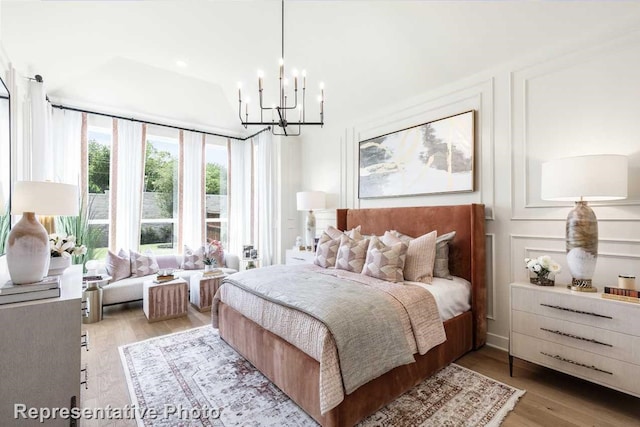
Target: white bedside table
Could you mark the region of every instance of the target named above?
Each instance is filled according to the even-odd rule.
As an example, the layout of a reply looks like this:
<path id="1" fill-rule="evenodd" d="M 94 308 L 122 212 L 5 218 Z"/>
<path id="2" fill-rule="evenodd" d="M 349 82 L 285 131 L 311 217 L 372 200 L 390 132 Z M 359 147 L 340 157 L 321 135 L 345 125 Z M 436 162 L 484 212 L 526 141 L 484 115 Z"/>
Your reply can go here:
<path id="1" fill-rule="evenodd" d="M 313 264 L 315 257 L 315 252 L 307 251 L 301 251 L 291 249 L 286 250 L 286 254 L 285 265 Z"/>

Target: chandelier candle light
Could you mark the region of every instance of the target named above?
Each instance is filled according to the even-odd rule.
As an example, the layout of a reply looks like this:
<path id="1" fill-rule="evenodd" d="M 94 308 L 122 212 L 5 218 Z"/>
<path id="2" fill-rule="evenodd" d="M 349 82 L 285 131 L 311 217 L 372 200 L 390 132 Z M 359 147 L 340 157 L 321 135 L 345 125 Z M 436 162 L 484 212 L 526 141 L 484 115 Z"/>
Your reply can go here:
<path id="1" fill-rule="evenodd" d="M 596 292 L 598 288 L 592 287 L 592 278 L 595 271 L 598 251 L 598 226 L 595 213 L 586 203 L 590 201 L 609 201 L 627 198 L 628 178 L 628 158 L 623 155 L 587 155 L 553 160 L 542 164 L 541 195 L 542 200 L 575 201 L 575 207 L 569 212 L 566 222 L 566 243 L 567 263 L 572 276 L 571 290 L 589 292 Z"/>
<path id="2" fill-rule="evenodd" d="M 279 103 L 264 107 L 263 93 L 264 75 L 263 70 L 258 70 L 258 85 L 260 117 L 260 121 L 249 121 L 249 111 L 250 97 L 244 97 L 244 119 L 243 115 L 243 108 L 242 83 L 238 82 L 239 117 L 244 128 L 251 125 L 263 125 L 270 126 L 273 135 L 290 136 L 297 136 L 301 134 L 301 126 L 307 125 L 324 126 L 324 82 L 319 84 L 320 93 L 318 99 L 320 110 L 320 121 L 306 121 L 305 103 L 306 99 L 306 70 L 301 71 L 302 86 L 301 103 L 298 103 L 298 97 L 299 75 L 296 69 L 292 69 L 293 84 L 293 103 L 289 104 L 290 95 L 289 84 L 285 71 L 284 26 L 284 0 L 281 3 L 282 13 L 281 38 L 282 44 L 281 57 L 279 61 Z M 270 112 L 270 119 L 265 120 L 264 115 L 265 111 Z M 294 110 L 297 110 L 297 117 L 288 118 L 289 112 L 295 116 Z M 276 131 L 276 127 L 280 127 L 282 131 Z"/>

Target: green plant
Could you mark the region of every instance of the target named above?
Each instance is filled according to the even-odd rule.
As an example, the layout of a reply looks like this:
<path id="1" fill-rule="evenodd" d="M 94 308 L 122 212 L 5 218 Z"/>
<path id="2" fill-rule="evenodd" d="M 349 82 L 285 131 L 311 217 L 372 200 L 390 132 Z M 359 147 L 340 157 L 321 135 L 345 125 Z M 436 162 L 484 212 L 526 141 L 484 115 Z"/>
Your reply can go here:
<path id="1" fill-rule="evenodd" d="M 99 238 L 99 233 L 94 229 L 89 226 L 89 218 L 88 214 L 89 208 L 85 202 L 84 195 L 80 201 L 80 210 L 78 216 L 74 216 L 56 217 L 56 231 L 61 234 L 71 235 L 75 236 L 76 244 L 87 246 L 87 253 L 80 255 L 74 255 L 72 260 L 73 264 L 83 264 L 88 260 L 93 258 L 93 253 L 96 248 L 96 243 Z"/>
<path id="2" fill-rule="evenodd" d="M 10 224 L 11 218 L 10 213 L 7 209 L 6 213 L 0 216 L 0 254 L 4 254 L 6 251 L 6 245 L 8 237 L 10 230 Z"/>

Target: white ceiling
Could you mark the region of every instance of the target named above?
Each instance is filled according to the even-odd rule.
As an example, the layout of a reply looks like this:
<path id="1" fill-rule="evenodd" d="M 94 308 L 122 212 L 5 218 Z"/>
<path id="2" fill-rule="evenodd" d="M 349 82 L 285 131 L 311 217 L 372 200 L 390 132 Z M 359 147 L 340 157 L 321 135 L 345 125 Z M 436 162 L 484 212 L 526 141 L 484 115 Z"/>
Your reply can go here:
<path id="1" fill-rule="evenodd" d="M 71 104 L 122 111 L 205 127 L 240 130 L 237 115 L 237 83 L 240 79 L 256 100 L 256 69 L 263 69 L 268 82 L 275 77 L 280 50 L 280 2 L 272 0 L 238 1 L 123 1 L 1 0 L 0 38 L 14 66 L 25 75 L 42 74 L 50 97 Z M 327 120 L 337 116 L 357 118 L 393 103 L 524 55 L 561 44 L 595 41 L 600 37 L 640 28 L 640 2 L 580 1 L 291 1 L 286 2 L 286 66 L 308 69 L 311 104 L 315 104 L 315 94 L 320 78 L 327 84 Z M 271 104 L 273 91 L 268 85 L 265 92 L 266 103 Z M 176 66 L 177 59 L 187 63 L 186 67 Z"/>

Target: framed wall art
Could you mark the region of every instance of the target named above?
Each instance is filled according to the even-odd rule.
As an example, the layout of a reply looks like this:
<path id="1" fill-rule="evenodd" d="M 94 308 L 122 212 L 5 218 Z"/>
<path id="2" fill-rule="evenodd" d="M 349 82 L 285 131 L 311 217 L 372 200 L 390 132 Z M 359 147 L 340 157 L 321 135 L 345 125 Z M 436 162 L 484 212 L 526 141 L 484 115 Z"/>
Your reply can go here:
<path id="1" fill-rule="evenodd" d="M 359 198 L 377 198 L 461 192 L 470 192 L 474 190 L 474 111 L 472 110 L 359 142 Z"/>

